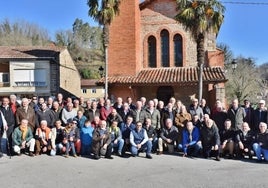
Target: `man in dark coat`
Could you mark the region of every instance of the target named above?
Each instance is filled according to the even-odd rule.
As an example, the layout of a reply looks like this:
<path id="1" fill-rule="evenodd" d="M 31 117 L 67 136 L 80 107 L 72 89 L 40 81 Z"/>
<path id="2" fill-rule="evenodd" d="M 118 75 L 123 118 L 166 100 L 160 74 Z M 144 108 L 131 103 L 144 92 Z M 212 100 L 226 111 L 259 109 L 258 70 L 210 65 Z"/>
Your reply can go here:
<path id="1" fill-rule="evenodd" d="M 98 160 L 99 158 L 100 160 L 100 155 L 104 155 L 106 157 L 104 158 L 113 159 L 113 157 L 111 157 L 112 152 L 111 137 L 109 131 L 106 127 L 106 121 L 101 121 L 100 127 L 96 128 L 93 133 L 92 147 L 92 151 L 94 155 L 94 159 Z"/>
<path id="2" fill-rule="evenodd" d="M 220 145 L 220 138 L 219 134 L 218 129 L 215 123 L 212 119 L 207 119 L 205 123 L 205 125 L 201 130 L 201 140 L 203 151 L 203 156 L 206 158 L 213 156 L 215 156 L 217 161 L 220 161 L 219 153 Z"/>
<path id="3" fill-rule="evenodd" d="M 9 147 L 13 146 L 12 145 L 12 134 L 14 130 L 15 126 L 15 117 L 13 112 L 10 106 L 9 105 L 10 101 L 8 97 L 4 97 L 2 100 L 2 106 L 1 104 L 0 109 L 7 123 L 8 128 L 6 132 L 6 136 L 8 140 Z M 8 152 L 10 152 L 9 150 Z"/>

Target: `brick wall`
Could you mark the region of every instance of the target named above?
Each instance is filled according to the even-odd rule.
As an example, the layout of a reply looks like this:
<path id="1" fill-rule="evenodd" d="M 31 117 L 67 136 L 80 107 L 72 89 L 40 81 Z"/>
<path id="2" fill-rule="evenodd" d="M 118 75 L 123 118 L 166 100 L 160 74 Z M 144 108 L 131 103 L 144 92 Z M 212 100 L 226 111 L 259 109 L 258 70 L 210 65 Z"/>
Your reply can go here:
<path id="1" fill-rule="evenodd" d="M 108 54 L 108 62 L 109 66 L 108 70 L 108 74 L 113 76 L 120 75 L 136 75 L 137 71 L 139 71 L 141 67 L 140 64 L 140 55 L 139 57 L 140 49 L 140 20 L 139 1 L 129 0 L 123 0 L 120 6 L 120 15 L 115 18 L 112 23 L 110 27 L 110 40 Z"/>

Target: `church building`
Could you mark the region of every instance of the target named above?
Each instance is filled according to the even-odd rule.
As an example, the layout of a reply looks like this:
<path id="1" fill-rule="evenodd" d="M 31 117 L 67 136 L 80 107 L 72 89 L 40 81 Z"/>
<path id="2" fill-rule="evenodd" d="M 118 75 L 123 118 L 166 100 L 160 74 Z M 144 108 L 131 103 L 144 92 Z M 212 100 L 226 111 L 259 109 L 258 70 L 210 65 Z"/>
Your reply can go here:
<path id="1" fill-rule="evenodd" d="M 139 0 L 123 0 L 120 6 L 120 14 L 115 18 L 110 26 L 108 54 L 108 90 L 109 98 L 123 97 L 124 100 L 128 96 L 136 100 L 143 96 L 149 99 L 157 98 L 167 103 L 170 97 L 174 97 L 182 101 L 186 104 L 190 104 L 190 97 L 194 96 L 198 97 L 198 81 L 197 50 L 196 43 L 189 32 L 186 32 L 182 24 L 178 23 L 174 18 L 177 13 L 175 0 L 148 0 L 140 2 Z M 224 84 L 227 80 L 224 71 L 224 55 L 222 51 L 216 47 L 216 38 L 215 34 L 210 34 L 206 36 L 205 45 L 205 50 L 206 54 L 203 77 L 203 98 L 207 99 L 209 104 L 213 105 L 216 99 L 225 100 L 225 88 Z M 104 77 L 97 84 L 104 84 Z"/>

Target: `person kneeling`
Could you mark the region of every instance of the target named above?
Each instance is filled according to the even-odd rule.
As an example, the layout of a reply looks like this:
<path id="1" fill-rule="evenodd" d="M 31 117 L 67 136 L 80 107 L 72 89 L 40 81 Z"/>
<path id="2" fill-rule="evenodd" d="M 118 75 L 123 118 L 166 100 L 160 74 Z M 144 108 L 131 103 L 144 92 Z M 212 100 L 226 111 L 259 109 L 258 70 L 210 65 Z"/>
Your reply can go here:
<path id="1" fill-rule="evenodd" d="M 13 149 L 15 154 L 21 155 L 21 150 L 26 150 L 24 149 L 29 148 L 29 156 L 34 156 L 33 152 L 34 152 L 35 143 L 35 139 L 33 137 L 32 131 L 30 127 L 28 125 L 28 120 L 26 119 L 22 119 L 20 124 L 19 127 L 15 128 L 15 129 L 12 135 Z"/>
<path id="2" fill-rule="evenodd" d="M 146 158 L 151 159 L 152 159 L 151 152 L 152 147 L 152 143 L 153 142 L 149 141 L 147 133 L 145 129 L 143 127 L 142 129 L 142 124 L 141 122 L 137 122 L 136 124 L 136 128 L 135 129 L 131 131 L 130 135 L 131 151 L 132 156 L 134 156 L 134 157 L 138 155 L 138 152 L 140 152 L 144 150 L 146 150 Z"/>
<path id="3" fill-rule="evenodd" d="M 106 127 L 106 121 L 102 120 L 104 121 L 101 121 L 100 127 L 96 128 L 93 133 L 92 147 L 92 151 L 94 155 L 94 159 L 98 160 L 99 158 L 100 160 L 100 155 L 106 156 L 104 157 L 108 159 L 113 159 L 112 155 L 111 157 L 112 152 L 111 137 L 109 132 Z"/>
<path id="4" fill-rule="evenodd" d="M 200 142 L 198 142 L 200 137 L 200 133 L 199 128 L 195 127 L 191 121 L 188 121 L 186 125 L 186 129 L 183 130 L 182 135 L 182 143 L 178 145 L 178 149 L 181 150 L 183 150 L 183 157 L 188 156 L 192 156 L 196 157 L 200 153 L 201 147 L 202 149 Z"/>
<path id="5" fill-rule="evenodd" d="M 37 128 L 36 130 L 35 139 L 36 146 L 36 150 L 35 154 L 38 155 L 45 153 L 49 154 L 51 150 L 51 139 L 52 133 L 50 129 L 50 128 L 47 127 L 47 122 L 46 120 L 42 120 L 40 123 L 40 128 Z"/>

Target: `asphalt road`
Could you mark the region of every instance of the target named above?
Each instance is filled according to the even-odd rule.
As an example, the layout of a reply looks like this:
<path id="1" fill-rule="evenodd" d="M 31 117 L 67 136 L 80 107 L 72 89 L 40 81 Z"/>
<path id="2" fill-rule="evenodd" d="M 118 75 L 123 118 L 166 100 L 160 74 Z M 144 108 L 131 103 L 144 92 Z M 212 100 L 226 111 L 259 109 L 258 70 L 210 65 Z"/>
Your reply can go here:
<path id="1" fill-rule="evenodd" d="M 210 188 L 221 187 L 228 188 L 237 187 L 241 187 L 245 188 L 249 187 L 254 188 L 268 187 L 268 182 L 267 177 L 268 171 L 267 164 L 263 163 L 259 164 L 254 161 L 244 160 L 245 161 L 223 159 L 219 162 L 211 159 L 191 158 L 186 158 L 176 155 L 153 155 L 153 159 L 145 159 L 142 153 L 140 157 L 120 158 L 116 156 L 111 160 L 102 158 L 98 161 L 84 157 L 73 158 L 73 157 L 66 158 L 59 156 L 52 157 L 44 155 L 31 157 L 25 155 L 19 156 L 13 156 L 11 160 L 6 156 L 0 159 L 0 188 L 31 188 L 35 187 L 42 188 L 53 187 L 62 188 L 81 188 L 85 187 L 90 188 L 113 188 L 117 188 L 121 187 L 126 188 L 137 187 L 135 188 L 181 187 L 193 188 L 198 187 Z"/>

